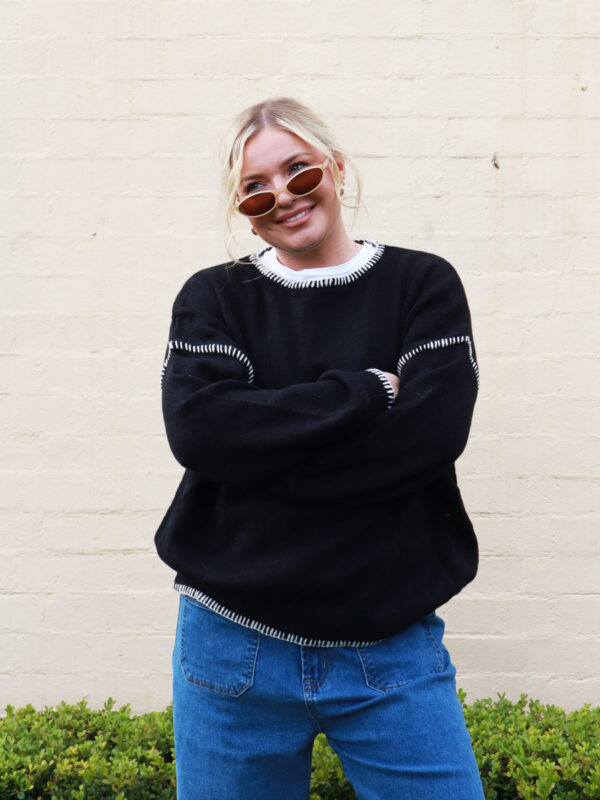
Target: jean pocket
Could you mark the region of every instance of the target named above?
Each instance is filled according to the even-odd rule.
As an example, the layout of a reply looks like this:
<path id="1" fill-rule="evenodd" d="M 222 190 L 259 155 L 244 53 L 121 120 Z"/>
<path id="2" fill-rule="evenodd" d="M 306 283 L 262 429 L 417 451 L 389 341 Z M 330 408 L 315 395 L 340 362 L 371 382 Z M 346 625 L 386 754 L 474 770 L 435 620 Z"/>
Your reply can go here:
<path id="1" fill-rule="evenodd" d="M 357 648 L 367 685 L 376 691 L 385 692 L 404 686 L 417 679 L 442 672 L 448 660 L 448 654 L 442 643 L 444 623 L 439 617 L 432 613 L 397 634 L 391 636 L 372 646 Z"/>
<path id="2" fill-rule="evenodd" d="M 222 617 L 191 598 L 182 594 L 181 600 L 176 649 L 184 676 L 189 683 L 218 693 L 236 697 L 241 695 L 253 685 L 256 660 L 258 651 L 260 634 Z"/>

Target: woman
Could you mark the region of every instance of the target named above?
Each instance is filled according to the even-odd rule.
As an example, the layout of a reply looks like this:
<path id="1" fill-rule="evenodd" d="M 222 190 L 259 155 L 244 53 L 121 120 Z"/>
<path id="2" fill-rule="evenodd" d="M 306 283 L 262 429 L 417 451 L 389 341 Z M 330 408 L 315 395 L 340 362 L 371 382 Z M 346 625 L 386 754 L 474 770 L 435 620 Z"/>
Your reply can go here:
<path id="1" fill-rule="evenodd" d="M 245 259 L 202 270 L 187 280 L 175 301 L 163 379 L 163 408 L 169 444 L 186 473 L 155 539 L 160 557 L 177 572 L 175 585 L 181 595 L 173 663 L 175 743 L 179 800 L 307 799 L 309 786 L 311 749 L 316 733 L 326 733 L 360 799 L 398 798 L 478 800 L 484 796 L 454 683 L 455 671 L 442 640 L 443 622 L 434 612 L 476 575 L 477 544 L 456 484 L 454 463 L 466 444 L 478 382 L 468 306 L 457 272 L 438 256 L 350 238 L 340 213 L 348 160 L 319 119 L 299 102 L 281 97 L 251 107 L 237 117 L 226 156 L 225 184 L 228 207 L 243 215 L 267 247 Z"/>

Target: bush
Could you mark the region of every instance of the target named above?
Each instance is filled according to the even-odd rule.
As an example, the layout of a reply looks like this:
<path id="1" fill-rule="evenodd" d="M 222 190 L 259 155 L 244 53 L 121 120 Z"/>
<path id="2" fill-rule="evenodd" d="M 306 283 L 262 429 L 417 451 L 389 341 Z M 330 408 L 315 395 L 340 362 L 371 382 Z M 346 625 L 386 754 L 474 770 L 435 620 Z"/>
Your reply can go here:
<path id="1" fill-rule="evenodd" d="M 172 714 L 170 709 L 133 717 L 129 705 L 115 711 L 113 701 L 109 699 L 102 710 L 91 710 L 83 700 L 75 706 L 64 704 L 38 712 L 31 705 L 17 710 L 9 706 L 0 722 L 0 800 L 175 800 Z M 556 706 L 545 706 L 524 696 L 514 704 L 501 695 L 497 701 L 479 700 L 468 706 L 461 692 L 464 711 L 482 777 L 486 800 L 600 800 L 600 709 L 587 706 L 568 714 Z M 339 762 L 323 735 L 318 735 L 314 745 L 310 800 L 355 800 L 356 796 L 343 774 Z"/>
<path id="2" fill-rule="evenodd" d="M 109 699 L 102 710 L 91 710 L 84 701 L 73 706 L 63 703 L 56 708 L 38 712 L 30 705 L 17 710 L 9 706 L 5 717 L 0 720 L 0 800 L 104 800 L 175 800 L 175 774 L 173 752 L 173 729 L 171 709 L 132 717 L 129 706 L 113 711 L 114 701 Z"/>
<path id="3" fill-rule="evenodd" d="M 459 693 L 482 779 L 486 800 L 600 800 L 600 708 L 592 708 L 588 705 L 569 714 L 557 706 L 544 705 L 523 695 L 517 703 L 512 703 L 501 694 L 495 703 L 488 699 L 475 701 L 471 706 L 464 705 L 465 693 Z"/>

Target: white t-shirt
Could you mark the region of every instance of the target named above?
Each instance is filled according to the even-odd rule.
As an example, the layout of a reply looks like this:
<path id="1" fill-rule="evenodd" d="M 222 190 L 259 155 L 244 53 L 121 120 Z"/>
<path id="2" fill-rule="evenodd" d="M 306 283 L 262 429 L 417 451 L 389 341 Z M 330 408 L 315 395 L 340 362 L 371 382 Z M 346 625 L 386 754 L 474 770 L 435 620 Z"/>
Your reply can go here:
<path id="1" fill-rule="evenodd" d="M 350 259 L 342 264 L 325 267 L 307 268 L 299 270 L 292 269 L 280 263 L 277 257 L 275 248 L 271 247 L 260 255 L 260 260 L 267 269 L 288 281 L 297 282 L 304 282 L 322 278 L 341 277 L 350 275 L 359 270 L 367 263 L 377 249 L 378 244 L 371 241 L 365 240 L 360 250 Z"/>

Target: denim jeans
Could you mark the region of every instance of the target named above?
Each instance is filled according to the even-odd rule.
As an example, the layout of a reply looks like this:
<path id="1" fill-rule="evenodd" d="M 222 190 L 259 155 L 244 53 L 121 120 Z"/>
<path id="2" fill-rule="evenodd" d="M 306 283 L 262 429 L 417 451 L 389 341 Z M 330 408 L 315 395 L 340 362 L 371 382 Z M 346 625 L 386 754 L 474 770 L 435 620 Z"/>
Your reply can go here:
<path id="1" fill-rule="evenodd" d="M 312 744 L 316 734 L 323 731 L 341 761 L 345 774 L 361 800 L 484 800 L 480 778 L 455 687 L 455 669 L 442 642 L 444 622 L 433 613 L 399 633 L 368 647 L 311 647 L 286 642 L 242 626 L 211 611 L 194 600 L 182 594 L 173 656 L 175 745 L 178 800 L 308 800 Z"/>

